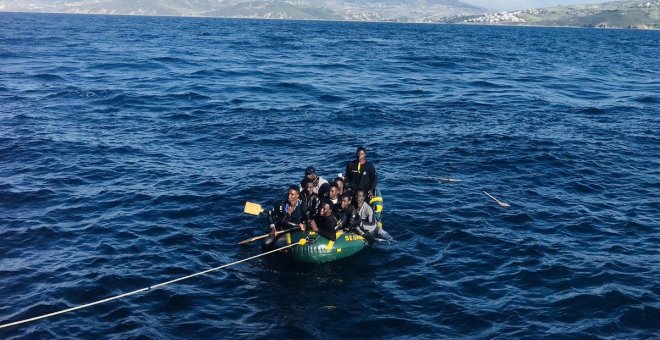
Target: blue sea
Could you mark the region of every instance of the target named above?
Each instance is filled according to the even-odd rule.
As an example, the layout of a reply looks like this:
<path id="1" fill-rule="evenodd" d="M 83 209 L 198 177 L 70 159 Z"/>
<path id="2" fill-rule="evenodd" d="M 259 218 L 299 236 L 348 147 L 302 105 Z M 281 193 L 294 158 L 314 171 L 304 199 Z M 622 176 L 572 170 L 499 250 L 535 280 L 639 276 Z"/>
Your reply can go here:
<path id="1" fill-rule="evenodd" d="M 660 332 L 660 31 L 339 22 L 230 20 L 221 19 L 0 13 L 0 324 L 21 320 L 110 297 L 260 254 L 260 245 L 238 246 L 239 241 L 266 232 L 266 219 L 242 213 L 246 200 L 267 206 L 284 197 L 287 186 L 299 182 L 307 165 L 329 180 L 344 170 L 359 144 L 365 146 L 378 174 L 384 201 L 383 225 L 396 242 L 376 244 L 353 257 L 323 265 L 301 265 L 281 256 L 269 255 L 171 285 L 85 309 L 0 330 L 0 338 L 115 339 L 224 338 L 325 338 L 518 339 L 657 338 Z M 502 208 L 483 191 L 510 205 Z M 459 179 L 457 183 L 442 183 L 435 178 Z"/>

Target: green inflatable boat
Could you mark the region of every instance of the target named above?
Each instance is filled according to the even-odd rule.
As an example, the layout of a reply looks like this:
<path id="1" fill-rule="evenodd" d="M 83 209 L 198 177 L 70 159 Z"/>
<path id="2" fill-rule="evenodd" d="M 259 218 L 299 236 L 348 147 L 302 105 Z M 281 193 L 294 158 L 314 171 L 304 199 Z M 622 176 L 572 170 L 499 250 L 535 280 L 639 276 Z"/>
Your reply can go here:
<path id="1" fill-rule="evenodd" d="M 288 245 L 295 243 L 303 244 L 282 251 L 286 253 L 290 253 L 294 260 L 305 263 L 323 263 L 337 260 L 351 256 L 368 246 L 367 240 L 362 236 L 352 233 L 345 233 L 341 230 L 336 232 L 336 240 L 332 241 L 325 238 L 312 231 L 303 232 L 299 231 L 288 233 L 277 241 L 284 242 Z"/>
<path id="2" fill-rule="evenodd" d="M 306 263 L 322 263 L 334 261 L 354 255 L 369 245 L 369 241 L 362 236 L 351 232 L 346 233 L 342 230 L 336 231 L 336 241 L 329 240 L 313 231 L 309 230 L 307 231 L 295 231 L 285 234 L 267 248 L 263 248 L 264 251 L 298 243 L 298 245 L 282 250 L 283 253 L 290 254 L 295 261 Z M 376 195 L 368 202 L 374 211 L 378 227 L 382 227 L 382 222 L 383 200 L 379 190 L 377 188 Z M 257 214 L 262 211 L 259 205 Z"/>

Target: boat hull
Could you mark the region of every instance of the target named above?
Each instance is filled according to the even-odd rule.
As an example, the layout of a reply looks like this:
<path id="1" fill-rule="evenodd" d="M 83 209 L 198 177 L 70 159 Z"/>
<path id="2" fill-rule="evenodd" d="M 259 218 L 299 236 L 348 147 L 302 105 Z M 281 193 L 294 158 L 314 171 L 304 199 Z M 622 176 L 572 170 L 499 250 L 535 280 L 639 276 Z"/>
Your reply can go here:
<path id="1" fill-rule="evenodd" d="M 287 234 L 278 240 L 278 246 L 299 243 L 301 239 L 306 239 L 304 245 L 295 246 L 284 251 L 289 253 L 294 260 L 304 263 L 322 263 L 331 262 L 351 256 L 357 253 L 368 246 L 367 240 L 362 236 L 352 233 L 345 233 L 339 230 L 336 234 L 336 240 L 332 241 L 325 238 L 312 231 L 295 231 Z"/>

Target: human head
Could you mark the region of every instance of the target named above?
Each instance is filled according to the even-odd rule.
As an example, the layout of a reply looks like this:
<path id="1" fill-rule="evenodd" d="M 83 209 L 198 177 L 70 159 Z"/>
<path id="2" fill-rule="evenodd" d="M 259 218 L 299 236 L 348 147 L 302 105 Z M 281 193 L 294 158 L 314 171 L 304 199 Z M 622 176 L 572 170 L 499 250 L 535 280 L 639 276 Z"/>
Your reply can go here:
<path id="1" fill-rule="evenodd" d="M 303 183 L 303 190 L 307 192 L 307 194 L 312 194 L 314 190 L 314 181 L 308 178 L 304 178 Z"/>
<path id="2" fill-rule="evenodd" d="M 305 177 L 311 179 L 311 180 L 315 180 L 317 177 L 315 170 L 315 168 L 311 166 L 310 166 L 305 169 Z"/>
<path id="3" fill-rule="evenodd" d="M 298 186 L 292 185 L 293 186 L 289 186 L 288 191 L 287 190 L 288 194 L 287 196 L 289 198 L 287 199 L 289 203 L 293 205 L 299 199 L 300 191 Z"/>
<path id="4" fill-rule="evenodd" d="M 366 158 L 366 154 L 367 150 L 362 146 L 359 146 L 356 151 L 356 157 L 358 160 L 362 160 L 362 159 Z"/>
<path id="5" fill-rule="evenodd" d="M 343 189 L 345 183 L 343 178 L 342 177 L 338 177 L 334 179 L 334 183 L 336 184 L 339 189 Z"/>
<path id="6" fill-rule="evenodd" d="M 366 195 L 364 190 L 360 189 L 356 191 L 356 203 L 358 207 L 361 207 L 365 200 Z"/>
<path id="7" fill-rule="evenodd" d="M 322 201 L 319 207 L 319 214 L 324 217 L 330 216 L 332 213 L 332 203 L 327 201 Z"/>
<path id="8" fill-rule="evenodd" d="M 338 191 L 339 191 L 338 187 L 336 183 L 331 183 L 328 192 L 328 197 L 331 199 L 336 199 L 338 195 Z"/>
<path id="9" fill-rule="evenodd" d="M 346 209 L 348 208 L 352 201 L 352 197 L 347 193 L 341 195 L 341 210 Z"/>

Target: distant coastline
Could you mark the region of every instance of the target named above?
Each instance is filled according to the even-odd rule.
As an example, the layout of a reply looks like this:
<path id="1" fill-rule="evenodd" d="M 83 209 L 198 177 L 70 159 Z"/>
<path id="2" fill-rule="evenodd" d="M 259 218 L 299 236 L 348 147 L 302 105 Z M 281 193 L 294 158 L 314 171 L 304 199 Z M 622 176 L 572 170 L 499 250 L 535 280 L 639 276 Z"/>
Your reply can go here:
<path id="1" fill-rule="evenodd" d="M 479 17 L 474 15 L 466 16 L 453 16 L 434 21 L 425 20 L 423 21 L 404 21 L 389 19 L 383 19 L 379 20 L 375 19 L 364 20 L 352 19 L 333 19 L 309 18 L 249 17 L 251 16 L 235 17 L 195 15 L 144 14 L 118 13 L 97 13 L 58 11 L 9 11 L 0 9 L 0 13 L 35 14 L 78 15 L 101 16 L 151 17 L 184 18 L 228 19 L 231 20 L 259 20 L 282 21 L 308 21 L 317 22 L 321 21 L 334 22 L 378 23 L 409 24 L 429 24 L 452 25 L 483 26 L 522 27 L 555 28 L 576 28 L 599 29 L 634 30 L 644 30 L 655 31 L 660 30 L 660 25 L 656 24 L 652 25 L 641 24 L 633 25 L 628 25 L 624 27 L 609 25 L 599 25 L 593 26 L 576 24 L 572 25 L 548 24 L 529 22 L 469 22 L 466 18 L 470 18 Z M 483 16 L 494 15 L 492 14 L 484 14 Z"/>

